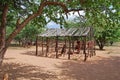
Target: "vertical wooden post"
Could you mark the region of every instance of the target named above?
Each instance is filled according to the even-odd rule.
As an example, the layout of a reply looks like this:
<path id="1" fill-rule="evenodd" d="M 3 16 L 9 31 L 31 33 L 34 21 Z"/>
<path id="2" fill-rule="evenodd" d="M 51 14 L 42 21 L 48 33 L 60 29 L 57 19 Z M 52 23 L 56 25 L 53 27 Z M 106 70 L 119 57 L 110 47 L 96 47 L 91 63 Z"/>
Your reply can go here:
<path id="1" fill-rule="evenodd" d="M 84 61 L 88 60 L 87 59 L 86 47 L 86 37 L 85 35 L 83 42 L 84 46 L 83 49 L 83 53 L 85 56 L 84 57 Z"/>
<path id="2" fill-rule="evenodd" d="M 66 37 L 64 37 L 65 42 L 64 42 L 66 47 L 65 50 L 65 54 L 66 52 L 67 46 L 67 42 Z"/>
<path id="3" fill-rule="evenodd" d="M 74 37 L 72 37 L 72 49 L 74 53 Z"/>
<path id="4" fill-rule="evenodd" d="M 36 57 L 38 54 L 38 36 L 36 36 Z"/>
<path id="5" fill-rule="evenodd" d="M 43 51 L 43 36 L 42 39 L 42 54 L 44 54 Z"/>
<path id="6" fill-rule="evenodd" d="M 96 43 L 94 39 L 94 57 L 96 54 L 96 47 L 95 49 Z"/>
<path id="7" fill-rule="evenodd" d="M 49 45 L 48 40 L 48 36 L 46 39 L 46 52 L 45 56 L 47 57 L 48 55 L 47 56 L 48 52 Z"/>
<path id="8" fill-rule="evenodd" d="M 56 36 L 56 44 L 55 48 L 56 54 L 56 58 L 58 58 L 58 36 Z"/>
<path id="9" fill-rule="evenodd" d="M 49 38 L 47 38 L 47 52 L 49 52 Z"/>
<path id="10" fill-rule="evenodd" d="M 71 49 L 71 45 L 70 36 L 69 38 L 69 48 L 68 55 L 68 59 L 70 59 Z"/>
<path id="11" fill-rule="evenodd" d="M 64 37 L 65 43 L 65 45 L 67 45 L 66 42 L 66 37 Z"/>

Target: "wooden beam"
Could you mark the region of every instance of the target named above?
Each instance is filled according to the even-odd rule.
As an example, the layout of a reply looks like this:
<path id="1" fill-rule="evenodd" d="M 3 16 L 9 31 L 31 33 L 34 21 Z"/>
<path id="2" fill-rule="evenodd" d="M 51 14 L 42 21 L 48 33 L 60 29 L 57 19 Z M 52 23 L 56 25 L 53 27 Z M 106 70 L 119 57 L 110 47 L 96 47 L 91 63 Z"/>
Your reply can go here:
<path id="1" fill-rule="evenodd" d="M 87 60 L 87 56 L 86 49 L 86 35 L 83 40 L 83 47 L 84 45 L 83 49 L 84 59 L 85 62 Z"/>
<path id="2" fill-rule="evenodd" d="M 43 51 L 44 50 L 43 43 L 43 36 L 42 39 L 42 54 L 44 54 Z"/>
<path id="3" fill-rule="evenodd" d="M 66 45 L 67 42 L 66 37 L 64 37 L 65 43 L 66 46 L 67 44 Z"/>
<path id="4" fill-rule="evenodd" d="M 38 36 L 36 36 L 36 57 L 38 54 Z"/>
<path id="5" fill-rule="evenodd" d="M 56 54 L 56 58 L 58 58 L 58 36 L 56 36 L 56 44 L 55 48 Z"/>
<path id="6" fill-rule="evenodd" d="M 74 47 L 75 49 L 74 42 L 74 37 L 72 37 L 72 49 L 74 54 Z"/>
<path id="7" fill-rule="evenodd" d="M 68 59 L 70 59 L 71 49 L 71 45 L 70 36 L 69 38 L 69 48 L 68 55 Z"/>
<path id="8" fill-rule="evenodd" d="M 45 55 L 47 58 L 48 54 L 47 56 L 49 47 L 48 38 L 48 36 L 46 39 L 46 53 Z"/>

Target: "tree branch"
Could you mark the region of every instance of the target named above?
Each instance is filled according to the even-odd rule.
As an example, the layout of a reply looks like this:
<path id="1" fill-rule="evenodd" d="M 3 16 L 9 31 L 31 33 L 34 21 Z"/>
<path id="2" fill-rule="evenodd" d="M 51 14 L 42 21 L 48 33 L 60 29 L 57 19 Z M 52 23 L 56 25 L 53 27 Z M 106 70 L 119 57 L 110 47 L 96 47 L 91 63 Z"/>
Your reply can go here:
<path id="1" fill-rule="evenodd" d="M 33 15 L 28 16 L 28 18 L 27 18 L 20 24 L 19 24 L 18 28 L 15 29 L 9 36 L 6 41 L 7 44 L 5 45 L 8 46 L 12 40 L 24 27 L 25 26 L 33 19 L 36 18 L 36 17 L 41 15 L 45 6 L 53 5 L 56 6 L 61 6 L 64 12 L 67 14 L 68 12 L 75 11 L 84 10 L 82 9 L 74 9 L 68 10 L 66 6 L 63 2 L 58 2 L 48 1 L 44 1 L 43 3 L 42 1 L 37 12 L 32 14 Z"/>
<path id="2" fill-rule="evenodd" d="M 64 12 L 67 13 L 73 11 L 77 11 L 84 10 L 82 8 L 78 9 L 72 9 L 68 10 L 67 6 L 62 2 L 57 2 L 45 1 L 47 2 L 43 2 L 43 6 L 48 6 L 46 5 L 50 6 L 48 5 L 53 5 L 57 6 L 55 5 L 61 6 Z M 39 9 L 40 11 L 40 8 Z"/>

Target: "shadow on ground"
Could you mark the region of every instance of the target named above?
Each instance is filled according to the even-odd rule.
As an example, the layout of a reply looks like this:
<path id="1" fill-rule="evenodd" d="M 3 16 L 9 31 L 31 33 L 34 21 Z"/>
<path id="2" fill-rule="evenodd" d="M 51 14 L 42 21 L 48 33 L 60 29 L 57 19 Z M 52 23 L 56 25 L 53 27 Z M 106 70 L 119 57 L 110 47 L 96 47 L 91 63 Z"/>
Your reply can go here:
<path id="1" fill-rule="evenodd" d="M 105 58 L 101 60 L 95 61 L 90 61 L 84 62 L 74 61 L 64 62 L 60 68 L 60 66 L 56 66 L 61 69 L 62 67 L 62 73 L 59 75 L 64 75 L 69 76 L 69 79 L 63 79 L 66 80 L 120 80 L 120 57 L 111 57 L 109 58 L 105 59 L 107 58 Z"/>
<path id="2" fill-rule="evenodd" d="M 28 52 L 20 53 L 24 55 L 36 56 L 36 51 L 26 51 Z M 43 56 L 42 54 L 41 56 Z M 39 53 L 39 52 L 38 51 L 38 53 Z"/>
<path id="3" fill-rule="evenodd" d="M 26 51 L 28 52 L 20 53 L 24 55 L 36 56 L 36 51 Z M 50 51 L 48 54 L 47 52 L 47 58 L 56 58 L 56 53 L 54 52 L 51 53 Z M 41 51 L 38 51 L 37 57 L 46 57 L 46 54 L 44 50 L 44 53 L 41 53 Z M 59 52 L 58 56 L 60 54 Z"/>
<path id="4" fill-rule="evenodd" d="M 44 71 L 45 67 L 44 69 L 41 67 L 28 65 L 24 64 L 12 63 L 7 63 L 3 64 L 3 65 L 0 69 L 0 79 L 2 79 L 3 74 L 8 73 L 9 75 L 9 80 L 120 80 L 120 57 L 118 56 L 112 56 L 108 58 L 104 58 L 100 57 L 102 58 L 98 60 L 89 60 L 85 62 L 78 60 L 74 61 L 76 60 L 71 60 L 63 61 L 61 64 L 63 65 L 59 65 L 55 64 L 52 66 L 54 66 L 62 72 L 59 73 L 54 72 L 56 71 Z M 32 51 L 30 55 L 34 54 L 32 53 Z M 25 52 L 24 54 L 26 54 Z"/>
<path id="5" fill-rule="evenodd" d="M 27 65 L 11 63 L 10 64 L 8 63 L 4 64 L 3 65 L 0 69 L 0 80 L 2 79 L 4 74 L 7 73 L 9 74 L 9 80 L 45 80 L 49 79 L 50 80 L 54 80 L 56 77 L 54 73 L 49 72 L 41 70 L 41 68 L 39 67 Z"/>

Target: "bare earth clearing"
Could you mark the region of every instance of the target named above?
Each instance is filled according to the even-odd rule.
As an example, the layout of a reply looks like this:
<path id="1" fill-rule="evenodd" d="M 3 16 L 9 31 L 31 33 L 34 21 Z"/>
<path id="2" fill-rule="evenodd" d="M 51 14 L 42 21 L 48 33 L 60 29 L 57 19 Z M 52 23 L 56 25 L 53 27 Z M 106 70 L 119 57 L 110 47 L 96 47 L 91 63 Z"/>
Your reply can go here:
<path id="1" fill-rule="evenodd" d="M 112 46 L 108 47 L 105 47 L 105 50 L 103 51 L 96 50 L 97 55 L 91 58 L 87 58 L 89 59 L 85 62 L 84 63 L 82 59 L 78 59 L 74 58 L 70 60 L 64 59 L 47 58 L 45 57 L 35 56 L 35 53 L 32 53 L 36 50 L 35 49 L 34 47 L 28 48 L 24 48 L 10 47 L 7 52 L 5 56 L 4 62 L 2 68 L 1 70 L 0 68 L 0 80 L 2 80 L 2 78 L 3 74 L 8 73 L 9 75 L 9 80 L 120 80 L 120 46 Z"/>

